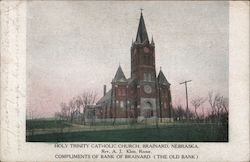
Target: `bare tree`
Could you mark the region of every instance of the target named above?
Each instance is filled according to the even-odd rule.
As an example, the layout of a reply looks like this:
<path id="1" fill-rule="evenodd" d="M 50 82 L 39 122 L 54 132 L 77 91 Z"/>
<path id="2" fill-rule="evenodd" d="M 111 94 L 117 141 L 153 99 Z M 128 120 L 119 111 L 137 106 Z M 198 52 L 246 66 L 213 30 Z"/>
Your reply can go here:
<path id="1" fill-rule="evenodd" d="M 77 109 L 76 102 L 75 103 L 75 98 L 74 98 L 69 102 L 69 106 L 70 118 L 70 122 L 72 123 L 74 119 Z"/>
<path id="2" fill-rule="evenodd" d="M 60 118 L 61 116 L 62 120 L 69 120 L 69 115 L 70 117 L 69 112 L 70 110 L 68 105 L 66 103 L 62 102 L 60 105 L 61 107 Z M 59 114 L 56 115 L 59 116 Z"/>
<path id="3" fill-rule="evenodd" d="M 228 112 L 228 105 L 229 103 L 228 98 L 223 98 L 222 105 L 223 109 L 227 114 Z"/>
<path id="4" fill-rule="evenodd" d="M 222 96 L 220 96 L 217 100 L 216 105 L 217 113 L 217 117 L 218 121 L 222 122 L 220 121 L 222 121 L 222 116 L 224 116 L 224 118 L 227 118 L 228 113 L 227 106 L 228 108 L 228 103 L 227 99 L 226 99 Z"/>
<path id="5" fill-rule="evenodd" d="M 208 94 L 208 101 L 211 107 L 212 112 L 211 115 L 212 119 L 214 119 L 217 113 L 216 108 L 216 103 L 218 100 L 219 96 L 218 92 L 215 96 L 213 92 L 214 91 L 210 91 Z"/>
<path id="6" fill-rule="evenodd" d="M 197 109 L 207 100 L 201 97 L 196 97 L 198 98 L 192 99 L 191 104 L 194 106 L 195 110 L 195 114 L 197 119 L 199 119 L 199 114 L 198 116 Z"/>
<path id="7" fill-rule="evenodd" d="M 209 99 L 209 101 L 208 99 L 210 105 L 212 109 L 212 113 L 211 116 L 212 118 L 216 118 L 217 123 L 218 122 L 221 120 L 221 116 L 224 112 L 225 113 L 227 117 L 228 111 L 228 100 L 229 99 L 225 98 L 218 93 L 215 95 L 213 95 L 213 92 L 209 92 L 209 96 L 208 94 Z"/>
<path id="8" fill-rule="evenodd" d="M 182 120 L 185 116 L 186 113 L 184 112 L 187 111 L 183 109 L 181 105 L 178 105 L 177 108 L 173 109 L 174 111 L 175 118 L 178 120 Z"/>
<path id="9" fill-rule="evenodd" d="M 68 104 L 67 104 L 64 102 L 60 103 L 61 110 L 60 113 L 56 113 L 56 117 L 59 118 L 59 116 L 62 120 L 66 120 L 71 122 L 71 123 L 73 122 L 75 118 L 78 119 L 77 117 L 81 116 L 80 117 L 81 124 L 83 121 L 85 125 L 85 118 L 84 113 L 85 115 L 85 109 L 87 105 L 90 105 L 95 103 L 96 102 L 97 94 L 98 93 L 91 91 L 92 92 L 88 92 L 86 91 L 70 100 Z"/>
<path id="10" fill-rule="evenodd" d="M 75 98 L 74 103 L 75 101 L 76 110 L 75 114 L 77 118 L 78 121 L 79 119 L 79 115 L 80 117 L 80 121 L 82 117 L 81 118 L 82 114 L 81 116 L 81 110 L 83 106 L 82 107 L 82 102 L 80 98 L 79 97 L 79 96 Z"/>
<path id="11" fill-rule="evenodd" d="M 84 92 L 77 97 L 77 103 L 79 110 L 80 112 L 81 110 L 81 124 L 82 122 L 85 126 L 85 113 L 86 109 L 85 109 L 87 105 L 90 105 L 95 103 L 96 102 L 97 94 L 97 93 L 92 91 L 90 92 L 86 92 L 88 91 Z"/>

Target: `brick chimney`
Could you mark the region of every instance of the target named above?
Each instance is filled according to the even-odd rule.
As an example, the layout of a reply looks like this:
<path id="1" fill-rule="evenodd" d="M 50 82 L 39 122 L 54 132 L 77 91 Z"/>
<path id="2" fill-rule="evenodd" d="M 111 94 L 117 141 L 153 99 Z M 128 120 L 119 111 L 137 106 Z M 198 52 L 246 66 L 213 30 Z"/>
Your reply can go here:
<path id="1" fill-rule="evenodd" d="M 103 88 L 104 97 L 106 94 L 106 85 L 104 85 L 104 90 Z"/>

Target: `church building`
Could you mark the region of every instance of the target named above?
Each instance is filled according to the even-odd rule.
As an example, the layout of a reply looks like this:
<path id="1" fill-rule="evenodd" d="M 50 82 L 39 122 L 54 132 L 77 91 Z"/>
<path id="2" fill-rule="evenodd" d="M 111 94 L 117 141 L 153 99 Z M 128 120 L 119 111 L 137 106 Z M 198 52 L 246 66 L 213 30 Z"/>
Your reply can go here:
<path id="1" fill-rule="evenodd" d="M 104 85 L 104 95 L 97 103 L 95 113 L 97 119 L 122 119 L 120 120 L 134 119 L 139 122 L 145 119 L 154 119 L 158 118 L 160 122 L 161 121 L 170 121 L 172 116 L 171 111 L 172 107 L 171 102 L 171 98 L 170 83 L 169 83 L 161 69 L 157 76 L 155 65 L 155 44 L 153 38 L 149 42 L 149 40 L 144 20 L 142 12 L 141 13 L 137 32 L 135 41 L 133 41 L 130 49 L 131 61 L 131 75 L 128 79 L 124 74 L 122 68 L 119 64 L 119 66 L 114 77 L 111 82 L 112 88 L 106 92 L 106 85 Z"/>

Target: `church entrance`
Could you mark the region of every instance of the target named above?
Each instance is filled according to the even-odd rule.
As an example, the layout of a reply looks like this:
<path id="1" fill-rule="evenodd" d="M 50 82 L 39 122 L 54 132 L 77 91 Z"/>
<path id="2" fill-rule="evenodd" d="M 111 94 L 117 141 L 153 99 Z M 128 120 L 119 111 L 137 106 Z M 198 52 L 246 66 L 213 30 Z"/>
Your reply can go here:
<path id="1" fill-rule="evenodd" d="M 153 117 L 153 106 L 151 102 L 147 101 L 146 103 L 145 101 L 144 108 L 144 116 L 145 118 L 149 118 Z"/>

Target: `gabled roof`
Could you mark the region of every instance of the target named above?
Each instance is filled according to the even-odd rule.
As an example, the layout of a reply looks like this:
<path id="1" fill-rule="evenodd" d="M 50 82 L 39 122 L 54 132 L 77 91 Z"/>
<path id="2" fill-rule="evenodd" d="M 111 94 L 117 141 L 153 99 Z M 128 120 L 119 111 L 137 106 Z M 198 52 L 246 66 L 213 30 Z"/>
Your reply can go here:
<path id="1" fill-rule="evenodd" d="M 112 82 L 127 82 L 127 80 L 120 65 L 119 66 L 115 75 L 114 80 L 113 78 Z"/>
<path id="2" fill-rule="evenodd" d="M 170 84 L 163 73 L 161 69 L 158 75 L 158 83 L 166 85 L 170 85 Z"/>
<path id="3" fill-rule="evenodd" d="M 139 22 L 139 24 L 136 37 L 136 42 L 141 43 L 142 43 L 146 40 L 150 40 L 148 39 L 148 35 L 147 33 L 145 24 L 142 12 L 141 14 Z"/>
<path id="4" fill-rule="evenodd" d="M 103 96 L 99 101 L 98 100 L 96 104 L 98 105 L 99 104 L 105 102 L 107 103 L 110 102 L 111 98 L 111 90 L 110 90 L 104 95 L 106 96 Z"/>

